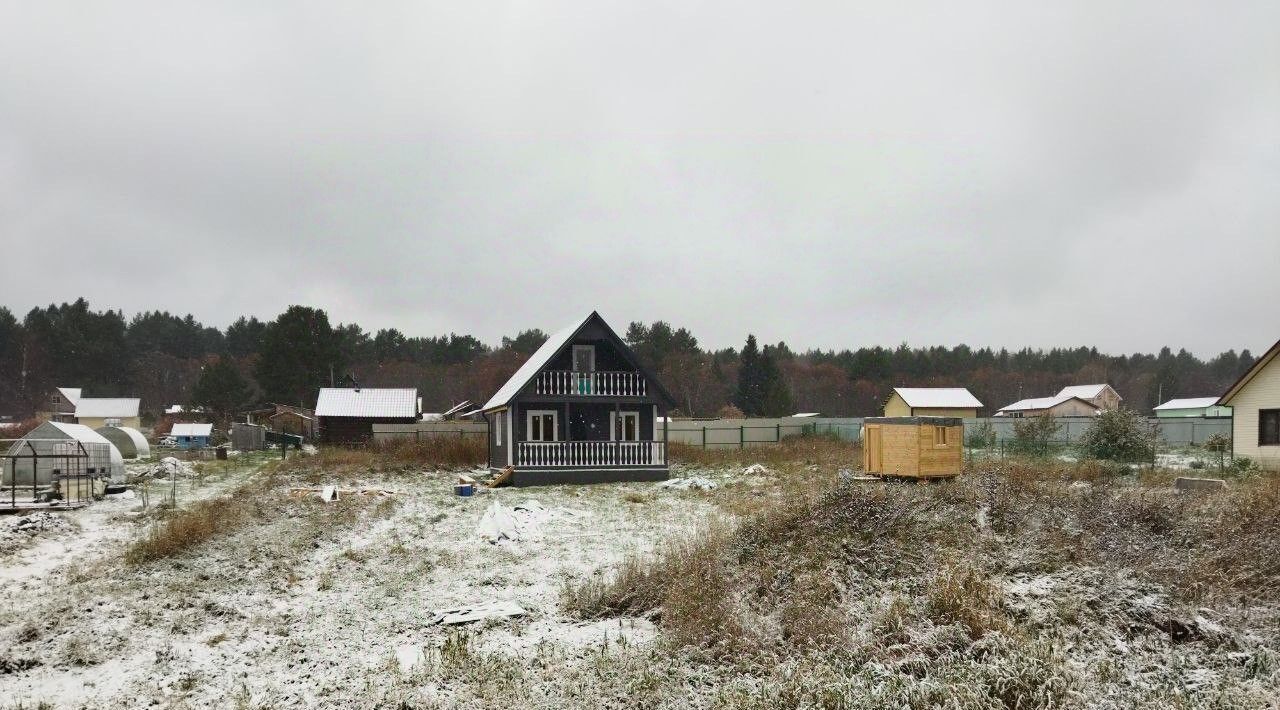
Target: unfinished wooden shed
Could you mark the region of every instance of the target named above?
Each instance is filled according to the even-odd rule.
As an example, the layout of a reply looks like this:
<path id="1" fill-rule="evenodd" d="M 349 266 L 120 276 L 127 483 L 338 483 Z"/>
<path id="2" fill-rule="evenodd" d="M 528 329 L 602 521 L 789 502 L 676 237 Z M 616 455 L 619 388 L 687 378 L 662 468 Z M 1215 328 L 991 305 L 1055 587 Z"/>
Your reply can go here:
<path id="1" fill-rule="evenodd" d="M 869 417 L 864 420 L 863 433 L 863 467 L 866 472 L 879 475 L 918 478 L 944 478 L 960 474 L 963 464 L 963 419 L 954 417 L 913 416 L 909 417 Z"/>

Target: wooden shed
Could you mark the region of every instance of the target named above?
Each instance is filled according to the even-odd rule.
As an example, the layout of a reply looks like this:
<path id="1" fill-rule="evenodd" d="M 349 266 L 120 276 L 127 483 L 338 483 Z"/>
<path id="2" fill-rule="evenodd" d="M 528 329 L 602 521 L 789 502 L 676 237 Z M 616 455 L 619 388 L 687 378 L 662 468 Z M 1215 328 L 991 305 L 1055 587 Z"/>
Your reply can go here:
<path id="1" fill-rule="evenodd" d="M 863 430 L 863 468 L 868 473 L 890 476 L 917 478 L 941 478 L 955 476 L 961 472 L 963 464 L 963 419 L 955 417 L 938 417 L 914 416 L 910 417 L 870 417 L 865 419 Z"/>

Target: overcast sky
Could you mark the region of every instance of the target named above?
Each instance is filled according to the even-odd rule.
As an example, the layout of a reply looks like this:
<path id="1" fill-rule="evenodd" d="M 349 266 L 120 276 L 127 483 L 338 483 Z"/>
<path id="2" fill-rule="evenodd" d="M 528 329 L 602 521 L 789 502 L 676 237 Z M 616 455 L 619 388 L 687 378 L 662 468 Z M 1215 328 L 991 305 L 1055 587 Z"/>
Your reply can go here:
<path id="1" fill-rule="evenodd" d="M 632 319 L 688 326 L 705 346 L 739 345 L 748 331 L 801 348 L 882 345 L 1096 346 L 1108 352 L 1151 351 L 1165 344 L 1206 354 L 1244 346 L 1259 352 L 1280 336 L 1280 2 L 741 3 L 671 2 L 64 2 L 0 0 L 0 231 L 5 259 L 0 302 L 16 312 L 84 295 L 97 308 L 166 309 L 223 327 L 241 313 L 271 318 L 292 302 L 324 307 L 334 320 L 419 334 L 472 333 L 491 343 L 526 326 L 552 330 L 594 308 L 621 329 Z"/>

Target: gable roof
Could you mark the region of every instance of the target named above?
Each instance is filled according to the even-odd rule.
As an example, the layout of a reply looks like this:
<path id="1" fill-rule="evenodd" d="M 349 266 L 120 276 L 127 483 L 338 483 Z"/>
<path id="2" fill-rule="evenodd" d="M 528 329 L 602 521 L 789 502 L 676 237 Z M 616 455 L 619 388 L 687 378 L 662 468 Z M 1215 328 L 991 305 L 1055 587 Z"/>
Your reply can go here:
<path id="1" fill-rule="evenodd" d="M 543 344 L 480 409 L 485 412 L 507 405 L 529 384 L 538 373 L 566 347 L 586 325 L 594 320 L 598 321 L 621 355 L 625 358 L 642 374 L 657 393 L 670 405 L 674 406 L 675 401 L 651 372 L 636 358 L 631 350 L 597 312 L 593 311 L 587 316 L 572 323 L 549 336 Z"/>
<path id="2" fill-rule="evenodd" d="M 416 388 L 365 388 L 356 389 L 352 388 L 322 388 L 319 393 L 315 413 L 316 417 L 398 418 L 416 419 L 418 415 L 417 406 L 418 401 Z"/>
<path id="3" fill-rule="evenodd" d="M 1105 384 L 1095 384 L 1071 386 L 1064 387 L 1056 396 L 1065 397 L 1078 397 L 1086 400 L 1098 397 L 1110 386 Z"/>
<path id="4" fill-rule="evenodd" d="M 893 391 L 899 395 L 910 408 L 957 408 L 966 409 L 983 407 L 982 403 L 965 388 L 913 388 L 895 387 Z"/>
<path id="5" fill-rule="evenodd" d="M 1001 408 L 998 412 L 1028 411 L 1049 409 L 1072 399 L 1079 400 L 1094 410 L 1100 411 L 1096 405 L 1078 396 L 1061 394 L 1051 397 L 1023 399 Z"/>
<path id="6" fill-rule="evenodd" d="M 82 388 L 62 387 L 56 387 L 57 390 L 67 402 L 74 406 L 77 404 L 81 397 L 82 392 Z"/>
<path id="7" fill-rule="evenodd" d="M 1205 408 L 1215 406 L 1219 398 L 1217 397 L 1202 397 L 1198 398 L 1194 398 L 1172 399 L 1153 408 L 1155 411 L 1164 410 L 1187 409 L 1194 409 Z"/>
<path id="8" fill-rule="evenodd" d="M 1280 352 L 1280 341 L 1278 341 L 1265 353 L 1255 361 L 1254 365 L 1239 378 L 1236 382 L 1231 385 L 1218 401 L 1218 405 L 1228 405 L 1230 400 L 1236 396 L 1245 385 L 1275 359 Z"/>
<path id="9" fill-rule="evenodd" d="M 136 398 L 81 398 L 76 405 L 75 415 L 78 419 L 84 417 L 95 418 L 129 418 L 138 416 L 140 399 Z"/>
<path id="10" fill-rule="evenodd" d="M 207 437 L 212 435 L 212 424 L 206 423 L 174 423 L 171 428 L 170 435 L 175 436 L 188 436 Z"/>

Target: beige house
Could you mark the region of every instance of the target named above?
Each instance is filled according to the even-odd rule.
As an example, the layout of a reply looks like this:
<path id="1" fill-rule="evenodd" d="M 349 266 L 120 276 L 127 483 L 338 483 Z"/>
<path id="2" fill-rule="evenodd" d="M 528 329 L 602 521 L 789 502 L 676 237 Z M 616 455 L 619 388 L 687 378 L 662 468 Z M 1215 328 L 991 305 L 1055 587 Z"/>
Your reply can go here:
<path id="1" fill-rule="evenodd" d="M 39 420 L 68 423 L 75 423 L 75 412 L 77 404 L 81 398 L 82 388 L 57 387 L 47 395 L 36 415 Z"/>
<path id="2" fill-rule="evenodd" d="M 1101 408 L 1091 402 L 1076 396 L 1057 395 L 1053 397 L 1024 399 L 1002 408 L 996 412 L 994 416 L 1020 418 L 1046 415 L 1056 417 L 1074 417 L 1095 416 L 1101 412 Z"/>
<path id="3" fill-rule="evenodd" d="M 1280 356 L 1280 341 L 1278 341 L 1218 400 L 1217 405 L 1233 407 L 1233 456 L 1251 458 L 1263 468 L 1280 471 Z"/>
<path id="4" fill-rule="evenodd" d="M 943 417 L 976 418 L 978 409 L 982 407 L 982 403 L 965 388 L 911 388 L 899 387 L 894 389 L 884 407 L 884 417 L 934 416 Z"/>
<path id="5" fill-rule="evenodd" d="M 94 429 L 106 426 L 126 427 L 136 429 L 140 428 L 139 407 L 141 401 L 137 398 L 91 398 L 81 397 L 76 405 L 75 412 L 76 422 Z"/>
<path id="6" fill-rule="evenodd" d="M 1123 401 L 1120 396 L 1109 384 L 1091 384 L 1064 387 L 1057 395 L 1057 397 L 1077 397 L 1094 405 L 1101 410 L 1108 411 L 1118 409 Z"/>

